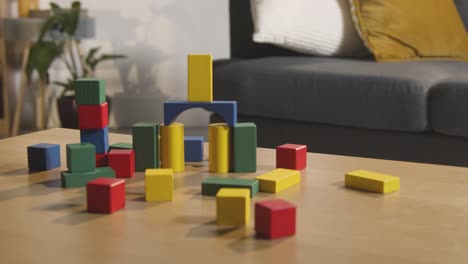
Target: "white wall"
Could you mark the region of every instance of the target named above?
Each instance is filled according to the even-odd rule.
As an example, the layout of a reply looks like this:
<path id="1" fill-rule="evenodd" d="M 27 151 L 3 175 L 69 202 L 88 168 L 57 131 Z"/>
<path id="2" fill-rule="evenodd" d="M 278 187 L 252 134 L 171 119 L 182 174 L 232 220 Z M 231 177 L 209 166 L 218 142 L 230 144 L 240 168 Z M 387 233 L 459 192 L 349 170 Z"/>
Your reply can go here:
<path id="1" fill-rule="evenodd" d="M 108 53 L 122 53 L 128 55 L 127 59 L 115 63 L 110 62 L 100 65 L 97 72 L 97 77 L 105 79 L 107 83 L 107 93 L 116 97 L 111 125 L 131 126 L 132 122 L 143 121 L 157 121 L 162 122 L 162 101 L 169 99 L 186 100 L 187 89 L 186 55 L 190 53 L 211 53 L 214 58 L 224 58 L 229 56 L 229 29 L 228 0 L 82 0 L 82 6 L 89 10 L 89 15 L 95 17 L 97 26 L 95 39 L 83 42 L 85 49 L 99 45 L 103 45 L 102 50 Z M 189 126 L 206 126 L 208 122 L 208 115 L 203 109 L 184 113 L 178 120 Z M 69 6 L 72 1 L 68 0 L 55 0 L 62 7 Z M 47 8 L 50 1 L 41 0 L 41 8 Z M 124 98 L 116 94 L 125 92 Z M 51 125 L 56 121 L 52 119 Z M 142 99 L 147 99 L 145 103 Z"/>

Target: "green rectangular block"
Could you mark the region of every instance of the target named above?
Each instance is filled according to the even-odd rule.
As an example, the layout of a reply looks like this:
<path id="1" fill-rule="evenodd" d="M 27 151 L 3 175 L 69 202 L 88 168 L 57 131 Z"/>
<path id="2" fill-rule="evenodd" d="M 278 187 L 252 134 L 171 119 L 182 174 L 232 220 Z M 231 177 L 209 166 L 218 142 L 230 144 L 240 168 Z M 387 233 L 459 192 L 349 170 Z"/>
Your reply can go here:
<path id="1" fill-rule="evenodd" d="M 257 168 L 257 159 L 256 155 L 257 141 L 257 134 L 256 125 L 253 123 L 238 123 L 231 128 L 231 152 L 230 159 L 231 168 L 230 168 L 232 172 L 256 172 Z"/>
<path id="2" fill-rule="evenodd" d="M 95 155 L 96 153 L 94 145 L 89 143 L 80 143 L 76 144 L 66 144 L 67 167 L 70 172 L 74 173 L 87 172 L 91 172 L 95 170 L 96 166 Z"/>
<path id="3" fill-rule="evenodd" d="M 109 147 L 109 151 L 113 149 L 133 149 L 133 145 L 130 143 L 118 142 L 120 143 L 111 144 Z"/>
<path id="4" fill-rule="evenodd" d="M 76 80 L 74 83 L 75 85 L 75 99 L 77 104 L 82 105 L 99 105 L 105 102 L 106 100 L 105 82 L 103 80 L 92 78 L 84 78 Z"/>
<path id="5" fill-rule="evenodd" d="M 135 170 L 138 172 L 143 172 L 149 168 L 160 168 L 159 149 L 159 123 L 136 123 L 132 128 L 133 149 L 135 153 Z"/>
<path id="6" fill-rule="evenodd" d="M 245 188 L 250 189 L 251 197 L 258 193 L 259 189 L 259 184 L 258 180 L 254 179 L 249 179 L 227 178 L 217 178 L 212 177 L 205 179 L 202 183 L 202 195 L 212 196 L 216 196 L 217 192 L 222 188 Z"/>
<path id="7" fill-rule="evenodd" d="M 82 187 L 86 186 L 88 182 L 98 178 L 116 178 L 115 172 L 112 168 L 108 167 L 100 167 L 90 172 L 77 173 L 73 173 L 68 171 L 63 171 L 61 174 L 61 184 L 63 188 Z"/>

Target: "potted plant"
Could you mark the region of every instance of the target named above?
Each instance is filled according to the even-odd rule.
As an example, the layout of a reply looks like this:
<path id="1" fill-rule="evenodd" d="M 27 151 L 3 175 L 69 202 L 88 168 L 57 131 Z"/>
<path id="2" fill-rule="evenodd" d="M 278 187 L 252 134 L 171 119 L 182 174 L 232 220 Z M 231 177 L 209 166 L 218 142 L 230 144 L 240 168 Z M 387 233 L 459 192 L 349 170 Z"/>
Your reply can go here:
<path id="1" fill-rule="evenodd" d="M 77 128 L 77 109 L 75 101 L 75 91 L 74 80 L 81 78 L 94 77 L 97 65 L 103 61 L 123 58 L 127 56 L 116 54 L 99 54 L 100 47 L 91 48 L 86 55 L 80 53 L 81 49 L 75 35 L 82 11 L 80 2 L 73 2 L 70 9 L 63 9 L 55 3 L 51 3 L 51 13 L 42 27 L 38 40 L 31 46 L 27 67 L 27 74 L 30 79 L 34 70 L 38 72 L 40 82 L 49 86 L 50 83 L 48 70 L 53 61 L 58 60 L 64 64 L 69 74 L 67 79 L 63 81 L 54 81 L 53 83 L 63 88 L 61 95 L 57 101 L 60 120 L 63 127 L 72 128 Z M 110 111 L 110 97 L 107 98 Z"/>

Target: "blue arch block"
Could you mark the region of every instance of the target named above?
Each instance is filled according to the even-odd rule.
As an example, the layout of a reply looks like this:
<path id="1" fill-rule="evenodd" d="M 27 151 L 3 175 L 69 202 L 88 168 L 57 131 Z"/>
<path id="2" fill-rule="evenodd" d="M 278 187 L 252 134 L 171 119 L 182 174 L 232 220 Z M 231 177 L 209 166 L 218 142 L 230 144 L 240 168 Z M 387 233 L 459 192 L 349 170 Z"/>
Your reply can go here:
<path id="1" fill-rule="evenodd" d="M 216 113 L 223 118 L 226 123 L 230 126 L 234 126 L 237 122 L 237 101 L 224 101 L 202 102 L 174 101 L 168 101 L 164 103 L 164 121 L 165 125 L 169 125 L 182 113 L 187 110 L 197 108 L 202 108 Z"/>

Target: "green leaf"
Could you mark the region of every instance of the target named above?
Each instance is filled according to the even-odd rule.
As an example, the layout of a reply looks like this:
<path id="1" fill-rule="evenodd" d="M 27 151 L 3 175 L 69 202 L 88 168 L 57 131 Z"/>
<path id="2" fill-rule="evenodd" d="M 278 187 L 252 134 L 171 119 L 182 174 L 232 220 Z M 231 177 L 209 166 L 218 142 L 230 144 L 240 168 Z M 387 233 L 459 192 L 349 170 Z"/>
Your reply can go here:
<path id="1" fill-rule="evenodd" d="M 57 44 L 53 42 L 38 42 L 31 47 L 26 70 L 28 78 L 30 79 L 34 70 L 37 70 L 39 74 L 41 80 L 48 81 L 48 70 L 53 61 L 62 53 L 63 46 Z"/>
<path id="2" fill-rule="evenodd" d="M 103 61 L 117 59 L 125 58 L 127 57 L 126 55 L 116 54 L 103 54 L 102 56 L 97 59 L 92 60 L 88 63 L 93 70 L 94 70 L 97 65 L 98 64 Z"/>
<path id="3" fill-rule="evenodd" d="M 100 47 L 94 47 L 96 48 L 91 48 L 89 51 L 87 57 L 86 55 L 85 63 L 88 64 L 89 64 L 90 61 L 94 59 L 95 54 L 102 48 Z"/>

